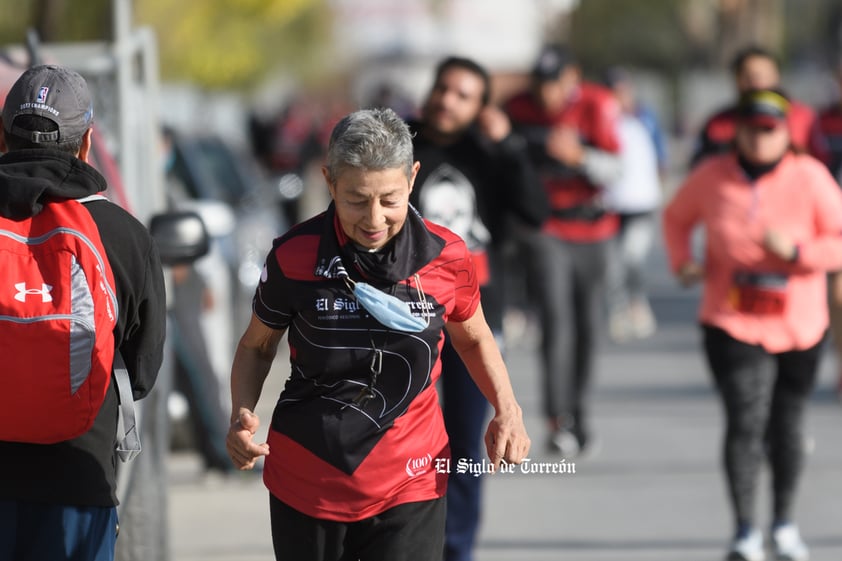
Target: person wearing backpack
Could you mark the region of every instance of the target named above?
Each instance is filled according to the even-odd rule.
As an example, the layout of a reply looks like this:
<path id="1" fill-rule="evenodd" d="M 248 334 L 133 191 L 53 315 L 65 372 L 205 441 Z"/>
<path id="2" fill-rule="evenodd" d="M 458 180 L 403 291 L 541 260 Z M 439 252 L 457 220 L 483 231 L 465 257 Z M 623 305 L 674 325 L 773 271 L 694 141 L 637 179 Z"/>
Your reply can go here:
<path id="1" fill-rule="evenodd" d="M 166 316 L 164 282 L 158 251 L 144 226 L 123 209 L 100 196 L 107 187 L 104 177 L 89 164 L 93 115 L 92 99 L 85 80 L 76 72 L 56 65 L 30 67 L 13 85 L 3 106 L 0 138 L 0 243 L 4 270 L 0 286 L 0 355 L 3 361 L 0 396 L 0 560 L 112 561 L 118 532 L 116 485 L 118 411 L 120 404 L 111 361 L 124 359 L 134 400 L 142 398 L 151 390 L 162 362 Z"/>

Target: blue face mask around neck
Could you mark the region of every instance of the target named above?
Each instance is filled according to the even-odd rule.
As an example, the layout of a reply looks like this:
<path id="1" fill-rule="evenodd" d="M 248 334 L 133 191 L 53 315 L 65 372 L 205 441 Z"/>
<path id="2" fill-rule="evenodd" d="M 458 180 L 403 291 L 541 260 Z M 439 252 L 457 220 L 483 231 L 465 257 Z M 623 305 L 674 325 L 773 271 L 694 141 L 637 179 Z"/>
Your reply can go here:
<path id="1" fill-rule="evenodd" d="M 346 281 L 360 305 L 382 324 L 394 330 L 417 333 L 425 329 L 428 324 L 424 319 L 413 315 L 407 303 L 364 282 L 355 282 L 345 277 Z"/>

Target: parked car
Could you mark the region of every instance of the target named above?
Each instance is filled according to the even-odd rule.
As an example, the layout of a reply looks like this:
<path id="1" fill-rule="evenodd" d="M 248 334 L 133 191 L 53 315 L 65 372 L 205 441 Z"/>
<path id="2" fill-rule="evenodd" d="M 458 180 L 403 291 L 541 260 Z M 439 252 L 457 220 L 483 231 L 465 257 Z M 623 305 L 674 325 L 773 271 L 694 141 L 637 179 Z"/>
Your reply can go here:
<path id="1" fill-rule="evenodd" d="M 214 362 L 220 375 L 228 375 L 236 340 L 245 328 L 250 316 L 250 303 L 259 279 L 266 253 L 271 247 L 272 240 L 286 231 L 288 224 L 281 210 L 278 192 L 262 174 L 255 160 L 250 154 L 238 152 L 218 136 L 199 136 L 169 131 L 172 149 L 170 174 L 178 179 L 177 188 L 184 192 L 170 194 L 178 207 L 196 210 L 205 219 L 213 241 L 210 256 L 196 265 L 213 291 L 216 308 L 206 317 L 207 333 Z M 225 214 L 219 207 L 209 214 L 207 205 L 204 209 L 194 207 L 197 201 L 213 201 L 230 209 L 230 221 L 226 222 Z M 223 263 L 226 269 L 223 275 L 219 270 Z"/>

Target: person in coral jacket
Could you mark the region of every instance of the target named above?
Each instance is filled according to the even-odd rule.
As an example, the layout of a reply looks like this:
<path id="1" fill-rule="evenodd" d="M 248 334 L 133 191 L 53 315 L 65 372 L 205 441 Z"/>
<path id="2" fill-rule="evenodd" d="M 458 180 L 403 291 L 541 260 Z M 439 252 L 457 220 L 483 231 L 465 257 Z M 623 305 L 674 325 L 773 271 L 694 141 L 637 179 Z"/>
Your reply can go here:
<path id="1" fill-rule="evenodd" d="M 790 101 L 776 90 L 751 90 L 740 97 L 735 151 L 708 159 L 690 174 L 663 211 L 663 226 L 670 267 L 685 286 L 702 280 L 703 292 L 699 313 L 707 361 L 725 411 L 724 465 L 737 528 L 728 559 L 762 560 L 765 554 L 762 533 L 755 524 L 754 503 L 758 477 L 765 455 L 771 467 L 773 492 L 772 543 L 778 559 L 806 560 L 809 556 L 792 516 L 804 455 L 803 421 L 806 404 L 814 383 L 829 320 L 826 302 L 826 271 L 842 267 L 842 193 L 824 165 L 815 158 L 791 151 L 787 119 Z M 691 234 L 698 225 L 704 228 L 706 241 L 703 264 L 695 260 L 691 247 Z"/>

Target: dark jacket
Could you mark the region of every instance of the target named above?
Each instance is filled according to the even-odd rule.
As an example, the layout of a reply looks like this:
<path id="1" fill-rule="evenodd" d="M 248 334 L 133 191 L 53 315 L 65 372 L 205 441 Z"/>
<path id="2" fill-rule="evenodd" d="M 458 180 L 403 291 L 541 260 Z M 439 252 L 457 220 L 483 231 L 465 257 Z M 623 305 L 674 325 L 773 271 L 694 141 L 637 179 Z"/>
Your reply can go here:
<path id="1" fill-rule="evenodd" d="M 549 216 L 549 204 L 543 186 L 534 170 L 522 138 L 513 134 L 494 144 L 474 127 L 470 128 L 454 143 L 442 145 L 431 141 L 424 133 L 424 123 L 410 120 L 409 126 L 415 134 L 413 138 L 414 156 L 421 165 L 409 200 L 427 219 L 447 227 L 464 239 L 474 258 L 481 289 L 485 318 L 494 331 L 501 331 L 505 300 L 503 292 L 504 283 L 499 280 L 502 264 L 500 251 L 507 241 L 529 229 L 538 231 Z"/>
<path id="2" fill-rule="evenodd" d="M 160 261 L 157 250 L 145 227 L 126 211 L 113 203 L 101 199 L 84 203 L 99 229 L 103 244 L 114 275 L 119 312 L 114 339 L 127 365 L 136 399 L 142 398 L 151 390 L 162 362 L 166 315 L 165 291 Z M 114 454 L 118 400 L 113 382 L 92 429 L 77 439 L 51 445 L 0 442 L 0 498 L 79 506 L 116 506 L 116 459 Z M 106 180 L 94 168 L 74 157 L 55 150 L 37 149 L 14 151 L 0 157 L 0 215 L 19 219 L 37 214 L 46 199 L 80 199 L 106 190 Z"/>
<path id="3" fill-rule="evenodd" d="M 423 123 L 411 120 L 408 125 L 415 134 L 413 138 L 414 156 L 421 164 L 411 197 L 412 204 L 424 214 L 422 199 L 428 180 L 436 181 L 437 174 L 442 177 L 438 180 L 464 184 L 474 197 L 478 217 L 491 236 L 488 245 L 501 245 L 510 235 L 509 229 L 515 222 L 539 229 L 549 215 L 549 205 L 543 188 L 529 160 L 525 145 L 519 137 L 511 135 L 499 143 L 492 143 L 483 137 L 474 128 L 470 129 L 455 143 L 443 146 L 430 142 L 423 133 Z M 468 238 L 450 224 L 442 223 L 464 237 L 472 252 L 477 249 Z M 458 172 L 458 179 L 441 171 L 445 168 L 450 168 Z M 427 219 L 437 220 L 433 217 L 424 215 Z"/>

